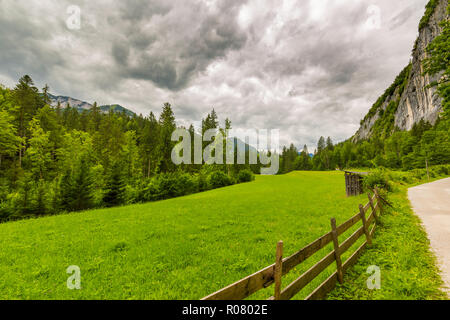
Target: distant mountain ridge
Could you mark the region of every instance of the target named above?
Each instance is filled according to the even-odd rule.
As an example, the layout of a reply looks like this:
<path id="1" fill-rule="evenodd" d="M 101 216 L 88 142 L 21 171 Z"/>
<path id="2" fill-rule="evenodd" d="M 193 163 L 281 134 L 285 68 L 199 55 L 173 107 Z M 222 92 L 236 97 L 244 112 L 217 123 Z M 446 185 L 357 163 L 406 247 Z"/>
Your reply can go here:
<path id="1" fill-rule="evenodd" d="M 59 102 L 62 108 L 66 108 L 68 104 L 72 107 L 77 109 L 79 112 L 83 112 L 85 110 L 90 110 L 93 105 L 84 101 L 70 97 L 66 96 L 56 96 L 51 94 L 47 94 L 50 100 L 50 106 L 56 107 Z M 134 112 L 118 104 L 114 104 L 110 105 L 103 105 L 99 107 L 101 111 L 107 113 L 112 109 L 114 112 L 119 113 L 125 112 L 129 116 L 134 116 L 135 114 Z"/>
<path id="2" fill-rule="evenodd" d="M 62 108 L 66 108 L 68 104 L 73 108 L 76 108 L 80 113 L 86 110 L 90 110 L 93 105 L 84 101 L 70 97 L 66 96 L 57 96 L 47 93 L 50 100 L 50 105 L 55 108 L 59 102 Z M 119 113 L 125 112 L 128 116 L 132 117 L 136 115 L 135 113 L 128 109 L 120 105 L 116 104 L 110 105 L 103 105 L 99 107 L 102 112 L 108 113 L 112 108 L 114 112 Z M 259 153 L 255 147 L 249 145 L 238 138 L 235 138 L 236 147 L 239 152 L 254 153 Z"/>

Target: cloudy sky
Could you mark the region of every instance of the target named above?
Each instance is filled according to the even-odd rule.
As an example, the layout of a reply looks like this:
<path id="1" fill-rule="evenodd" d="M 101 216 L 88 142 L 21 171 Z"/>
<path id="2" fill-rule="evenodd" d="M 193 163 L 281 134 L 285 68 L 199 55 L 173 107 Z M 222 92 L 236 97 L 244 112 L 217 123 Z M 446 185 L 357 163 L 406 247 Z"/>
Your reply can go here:
<path id="1" fill-rule="evenodd" d="M 47 82 L 53 94 L 69 96 L 93 103 L 106 104 L 118 103 L 136 112 L 146 115 L 151 111 L 158 114 L 164 102 L 171 102 L 179 125 L 195 124 L 214 107 L 222 121 L 228 116 L 232 121 L 234 128 L 280 129 L 281 144 L 293 142 L 299 147 L 306 143 L 312 149 L 320 136 L 331 136 L 334 141 L 341 141 L 353 135 L 359 126 L 359 122 L 377 98 L 409 61 L 419 21 L 428 0 L 281 0 L 98 0 L 94 1 L 60 0 L 0 0 L 0 83 L 12 88 L 20 76 L 28 73 L 41 89 Z M 80 11 L 80 26 L 77 25 L 77 6 Z"/>

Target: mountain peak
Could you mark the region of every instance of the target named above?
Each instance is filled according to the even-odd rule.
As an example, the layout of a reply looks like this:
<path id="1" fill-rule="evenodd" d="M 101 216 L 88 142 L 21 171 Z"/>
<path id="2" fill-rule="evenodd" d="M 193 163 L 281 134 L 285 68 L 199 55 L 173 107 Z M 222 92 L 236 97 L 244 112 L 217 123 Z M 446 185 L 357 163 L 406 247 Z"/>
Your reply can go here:
<path id="1" fill-rule="evenodd" d="M 48 94 L 51 106 L 56 107 L 59 103 L 62 108 L 66 108 L 68 104 L 72 107 L 77 109 L 79 112 L 83 112 L 85 110 L 90 110 L 93 105 L 87 102 L 74 98 L 66 96 L 57 96 L 50 94 Z M 105 105 L 99 106 L 100 110 L 105 113 L 109 112 L 111 109 L 113 112 L 120 113 L 125 112 L 129 116 L 134 116 L 135 114 L 134 112 L 118 104 L 113 104 L 111 105 Z"/>

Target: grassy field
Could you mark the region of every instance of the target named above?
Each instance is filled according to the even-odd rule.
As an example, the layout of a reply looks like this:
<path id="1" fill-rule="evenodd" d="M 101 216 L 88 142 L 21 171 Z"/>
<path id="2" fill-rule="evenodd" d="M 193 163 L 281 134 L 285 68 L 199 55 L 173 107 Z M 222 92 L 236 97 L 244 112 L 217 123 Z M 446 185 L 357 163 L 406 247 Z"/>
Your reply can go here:
<path id="1" fill-rule="evenodd" d="M 0 224 L 0 299 L 199 299 L 274 262 L 276 241 L 283 240 L 285 244 L 285 255 L 289 255 L 330 230 L 330 218 L 335 216 L 339 224 L 355 214 L 359 203 L 366 203 L 366 196 L 346 198 L 343 173 L 338 172 L 297 172 L 282 176 L 260 176 L 253 182 L 170 200 L 110 209 L 106 209 Z M 66 268 L 74 264 L 81 268 L 81 290 L 68 290 L 66 286 Z M 312 256 L 310 262 L 283 279 L 285 285 L 314 262 L 324 255 Z M 251 298 L 266 298 L 272 294 L 272 286 Z M 331 268 L 311 285 L 319 282 L 332 272 Z M 308 287 L 295 298 L 301 299 L 312 287 Z M 322 251 L 332 250 L 329 246 Z"/>
<path id="2" fill-rule="evenodd" d="M 409 174 L 390 172 L 394 192 L 390 194 L 389 199 L 392 203 L 393 208 L 386 207 L 386 212 L 381 218 L 382 225 L 375 231 L 375 240 L 372 246 L 368 248 L 358 262 L 345 277 L 344 285 L 339 285 L 327 298 L 333 300 L 347 299 L 370 300 L 435 300 L 446 299 L 446 295 L 440 289 L 442 282 L 436 264 L 435 257 L 430 250 L 429 241 L 419 219 L 412 210 L 407 195 L 407 189 L 412 186 L 429 182 L 425 180 L 412 183 L 406 183 L 394 176 L 403 176 Z M 381 275 L 381 290 L 367 290 L 365 286 L 369 275 L 365 272 L 370 264 L 380 267 Z M 439 180 L 436 176 L 433 180 Z"/>

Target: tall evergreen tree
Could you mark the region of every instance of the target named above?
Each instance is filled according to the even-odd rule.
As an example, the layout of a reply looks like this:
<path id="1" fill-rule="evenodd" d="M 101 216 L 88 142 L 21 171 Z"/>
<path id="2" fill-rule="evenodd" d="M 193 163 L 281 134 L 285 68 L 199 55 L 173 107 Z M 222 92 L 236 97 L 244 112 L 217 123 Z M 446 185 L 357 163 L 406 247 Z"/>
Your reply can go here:
<path id="1" fill-rule="evenodd" d="M 71 207 L 75 211 L 86 210 L 93 207 L 93 180 L 90 168 L 86 157 L 81 158 L 73 180 L 73 199 Z"/>
<path id="2" fill-rule="evenodd" d="M 159 121 L 160 127 L 160 154 L 161 158 L 160 165 L 160 172 L 166 172 L 172 171 L 176 168 L 171 159 L 172 150 L 175 144 L 171 139 L 173 133 L 176 128 L 175 117 L 170 104 L 165 102 Z"/>
<path id="3" fill-rule="evenodd" d="M 308 145 L 304 145 L 303 149 L 300 155 L 300 170 L 311 170 L 312 166 L 311 159 L 307 146 Z"/>
<path id="4" fill-rule="evenodd" d="M 120 162 L 116 160 L 113 164 L 110 170 L 107 180 L 106 187 L 106 191 L 104 195 L 103 200 L 106 206 L 111 207 L 123 204 L 125 200 L 125 185 L 122 166 Z"/>
<path id="5" fill-rule="evenodd" d="M 145 169 L 145 173 L 146 177 L 150 177 L 152 173 L 156 170 L 158 161 L 159 146 L 160 130 L 158 122 L 152 111 L 149 116 L 146 120 L 141 133 L 140 138 L 140 150 L 141 156 L 143 160 L 143 166 Z"/>
<path id="6" fill-rule="evenodd" d="M 79 162 L 77 168 L 73 172 L 68 168 L 62 177 L 60 185 L 60 192 L 61 206 L 63 210 L 72 211 L 77 211 L 86 210 L 93 207 L 93 180 L 91 171 L 86 157 L 82 157 Z"/>
<path id="7" fill-rule="evenodd" d="M 50 88 L 49 87 L 47 83 L 42 90 L 43 90 L 43 102 L 46 104 L 50 104 L 49 91 Z"/>
<path id="8" fill-rule="evenodd" d="M 43 107 L 44 103 L 40 95 L 38 89 L 34 85 L 34 83 L 30 76 L 26 75 L 19 79 L 19 83 L 17 85 L 14 89 L 14 104 L 19 107 L 15 110 L 17 122 L 18 134 L 24 143 L 29 136 L 28 123 L 34 116 L 39 108 Z M 22 164 L 22 160 L 24 151 L 24 147 L 26 147 L 25 143 L 19 147 L 19 166 L 23 165 Z"/>

